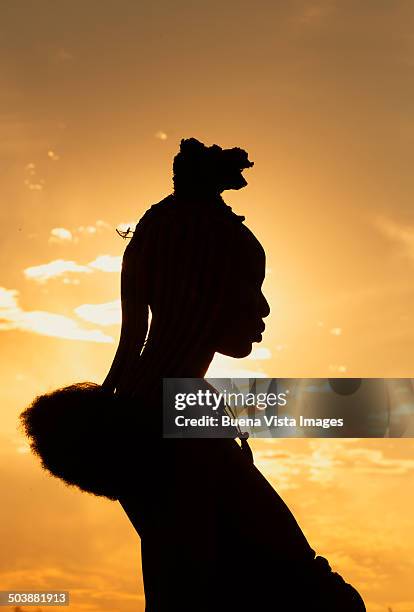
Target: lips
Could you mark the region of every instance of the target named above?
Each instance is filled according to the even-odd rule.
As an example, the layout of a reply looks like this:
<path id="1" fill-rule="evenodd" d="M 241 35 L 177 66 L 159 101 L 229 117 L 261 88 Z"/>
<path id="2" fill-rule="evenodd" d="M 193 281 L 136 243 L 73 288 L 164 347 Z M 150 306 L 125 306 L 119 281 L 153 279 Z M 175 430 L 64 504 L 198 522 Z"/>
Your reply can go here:
<path id="1" fill-rule="evenodd" d="M 265 328 L 265 327 L 264 323 L 262 323 L 253 336 L 253 341 L 256 342 L 260 342 L 262 339 L 262 333 L 264 332 Z"/>

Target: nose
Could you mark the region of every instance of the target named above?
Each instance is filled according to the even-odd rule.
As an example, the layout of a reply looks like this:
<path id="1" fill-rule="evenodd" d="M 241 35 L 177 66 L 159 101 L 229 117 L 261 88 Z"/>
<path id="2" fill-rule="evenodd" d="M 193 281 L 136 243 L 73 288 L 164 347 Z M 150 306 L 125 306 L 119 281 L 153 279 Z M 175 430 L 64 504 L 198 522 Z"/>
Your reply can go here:
<path id="1" fill-rule="evenodd" d="M 263 318 L 267 317 L 270 313 L 270 307 L 268 302 L 263 294 L 262 295 L 262 315 L 261 313 L 262 318 Z"/>

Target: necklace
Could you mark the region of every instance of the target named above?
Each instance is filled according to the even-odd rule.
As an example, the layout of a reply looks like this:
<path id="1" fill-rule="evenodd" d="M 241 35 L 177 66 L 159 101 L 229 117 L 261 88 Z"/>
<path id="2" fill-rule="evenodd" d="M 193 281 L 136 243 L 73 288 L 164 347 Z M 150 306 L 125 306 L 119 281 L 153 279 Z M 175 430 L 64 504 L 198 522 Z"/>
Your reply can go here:
<path id="1" fill-rule="evenodd" d="M 248 458 L 249 462 L 254 463 L 254 459 L 252 451 L 248 443 L 249 433 L 248 431 L 242 432 L 241 430 L 236 417 L 232 409 L 228 404 L 224 403 L 224 408 L 225 412 L 229 411 L 228 412 L 232 419 L 234 419 L 236 424 L 235 425 L 241 444 L 241 449 L 244 455 Z"/>

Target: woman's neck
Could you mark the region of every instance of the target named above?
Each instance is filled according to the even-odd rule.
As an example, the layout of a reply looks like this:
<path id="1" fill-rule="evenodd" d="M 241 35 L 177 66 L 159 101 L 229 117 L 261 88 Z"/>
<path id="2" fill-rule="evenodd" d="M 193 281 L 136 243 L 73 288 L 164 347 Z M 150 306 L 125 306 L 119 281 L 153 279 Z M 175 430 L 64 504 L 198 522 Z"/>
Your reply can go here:
<path id="1" fill-rule="evenodd" d="M 171 347 L 163 347 L 162 345 L 148 344 L 141 355 L 135 363 L 135 368 L 132 363 L 126 370 L 120 380 L 118 388 L 121 394 L 132 395 L 144 395 L 151 394 L 153 390 L 161 389 L 163 378 L 204 378 L 215 353 L 214 350 L 198 348 L 195 354 L 180 356 L 178 351 L 171 351 Z"/>
<path id="2" fill-rule="evenodd" d="M 155 375 L 159 378 L 203 378 L 207 371 L 216 351 L 206 348 L 198 348 L 197 353 L 181 358 L 172 354 L 172 358 L 163 363 L 160 363 L 160 356 L 167 354 L 167 350 L 160 346 L 152 346 L 147 348 L 141 356 L 141 363 L 145 368 L 145 363 L 153 363 L 151 375 Z"/>

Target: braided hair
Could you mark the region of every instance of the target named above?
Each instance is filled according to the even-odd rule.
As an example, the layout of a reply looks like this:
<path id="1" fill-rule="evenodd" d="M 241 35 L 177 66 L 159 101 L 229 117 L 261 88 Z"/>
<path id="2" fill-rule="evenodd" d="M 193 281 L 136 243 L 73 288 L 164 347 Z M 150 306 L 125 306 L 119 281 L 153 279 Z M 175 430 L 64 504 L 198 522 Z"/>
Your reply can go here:
<path id="1" fill-rule="evenodd" d="M 118 487 L 116 462 L 113 454 L 106 451 L 113 446 L 114 420 L 127 419 L 131 398 L 147 398 L 163 376 L 182 375 L 183 364 L 188 364 L 214 332 L 243 238 L 251 232 L 243 225 L 244 217 L 235 214 L 219 195 L 225 189 L 238 189 L 246 183 L 241 171 L 251 165 L 246 152 L 239 149 L 224 150 L 217 146 L 207 147 L 195 139 L 181 141 L 180 151 L 174 159 L 174 193 L 152 206 L 141 218 L 124 252 L 121 275 L 122 324 L 119 344 L 111 367 L 102 385 L 88 382 L 79 383 L 38 396 L 21 415 L 21 421 L 34 453 L 40 457 L 43 466 L 48 472 L 69 484 L 94 494 L 116 499 Z"/>

